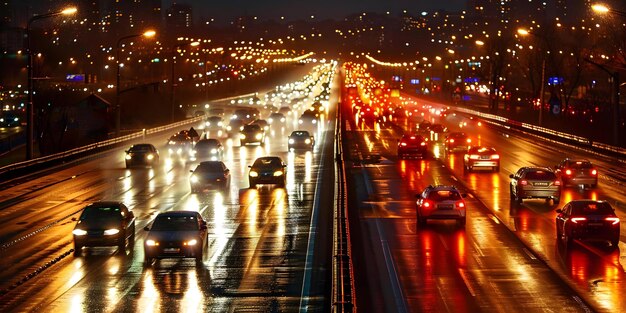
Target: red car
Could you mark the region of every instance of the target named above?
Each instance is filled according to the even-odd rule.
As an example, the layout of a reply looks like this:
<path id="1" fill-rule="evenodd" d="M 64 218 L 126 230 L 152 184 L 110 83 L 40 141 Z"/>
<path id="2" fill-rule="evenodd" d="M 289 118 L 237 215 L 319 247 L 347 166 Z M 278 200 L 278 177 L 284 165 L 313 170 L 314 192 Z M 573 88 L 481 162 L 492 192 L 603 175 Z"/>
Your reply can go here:
<path id="1" fill-rule="evenodd" d="M 428 155 L 428 148 L 427 139 L 420 135 L 412 134 L 405 134 L 398 142 L 398 158 L 401 159 L 414 157 L 412 158 L 426 158 Z"/>
<path id="2" fill-rule="evenodd" d="M 573 185 L 581 185 L 593 187 L 596 187 L 598 182 L 598 172 L 597 170 L 590 161 L 582 159 L 571 159 L 567 158 L 559 164 L 555 166 L 555 172 L 561 179 L 564 186 Z"/>
<path id="3" fill-rule="evenodd" d="M 500 156 L 495 149 L 490 147 L 485 147 L 475 146 L 468 149 L 464 156 L 464 170 L 468 171 L 472 171 L 478 169 L 486 169 L 491 170 L 495 172 L 499 172 L 500 166 Z"/>

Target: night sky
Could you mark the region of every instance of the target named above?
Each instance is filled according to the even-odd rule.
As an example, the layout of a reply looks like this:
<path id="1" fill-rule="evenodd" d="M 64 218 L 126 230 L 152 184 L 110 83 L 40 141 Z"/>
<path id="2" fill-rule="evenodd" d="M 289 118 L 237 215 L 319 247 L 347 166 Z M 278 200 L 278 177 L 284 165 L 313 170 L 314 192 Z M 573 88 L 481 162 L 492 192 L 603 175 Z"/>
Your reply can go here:
<path id="1" fill-rule="evenodd" d="M 435 11 L 441 9 L 452 11 L 464 10 L 467 0 L 361 0 L 225 0 L 219 1 L 209 0 L 175 0 L 179 3 L 192 4 L 195 18 L 206 17 L 221 19 L 245 15 L 253 15 L 262 18 L 271 18 L 278 19 L 282 16 L 289 20 L 304 18 L 310 18 L 311 14 L 318 18 L 341 18 L 352 13 L 369 12 L 384 12 L 389 11 L 393 14 L 398 13 L 405 9 L 410 13 L 415 14 L 422 11 Z M 163 0 L 163 7 L 167 8 L 173 0 Z"/>

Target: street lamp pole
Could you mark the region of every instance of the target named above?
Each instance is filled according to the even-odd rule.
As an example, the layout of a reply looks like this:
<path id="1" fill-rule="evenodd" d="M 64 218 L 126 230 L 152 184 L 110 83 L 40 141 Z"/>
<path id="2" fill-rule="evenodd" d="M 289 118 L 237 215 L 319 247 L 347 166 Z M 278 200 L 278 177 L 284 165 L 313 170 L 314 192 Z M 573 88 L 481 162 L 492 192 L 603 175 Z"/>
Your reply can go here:
<path id="1" fill-rule="evenodd" d="M 122 41 L 132 38 L 144 36 L 145 37 L 151 37 L 155 35 L 155 31 L 147 31 L 141 34 L 135 34 L 122 37 L 118 39 L 116 46 L 116 87 L 115 106 L 116 116 L 115 135 L 116 137 L 120 136 L 121 126 L 121 118 L 120 95 L 121 92 L 120 87 L 120 80 L 121 76 L 120 71 L 120 55 L 121 45 Z"/>
<path id="2" fill-rule="evenodd" d="M 171 122 L 174 122 L 175 118 L 175 89 L 176 85 L 175 76 L 176 52 L 180 48 L 186 46 L 197 46 L 201 43 L 197 41 L 193 42 L 175 45 L 172 48 L 173 52 L 172 53 L 172 57 L 171 80 L 171 92 L 170 96 L 171 112 Z"/>
<path id="3" fill-rule="evenodd" d="M 27 141 L 26 146 L 26 160 L 30 160 L 33 159 L 34 151 L 34 117 L 33 86 L 33 63 L 31 47 L 31 39 L 30 32 L 32 23 L 37 20 L 63 15 L 70 15 L 76 13 L 78 9 L 71 7 L 64 10 L 40 15 L 35 15 L 28 20 L 26 29 L 27 45 L 26 49 L 27 57 L 27 102 L 26 113 L 27 117 L 26 138 Z"/>

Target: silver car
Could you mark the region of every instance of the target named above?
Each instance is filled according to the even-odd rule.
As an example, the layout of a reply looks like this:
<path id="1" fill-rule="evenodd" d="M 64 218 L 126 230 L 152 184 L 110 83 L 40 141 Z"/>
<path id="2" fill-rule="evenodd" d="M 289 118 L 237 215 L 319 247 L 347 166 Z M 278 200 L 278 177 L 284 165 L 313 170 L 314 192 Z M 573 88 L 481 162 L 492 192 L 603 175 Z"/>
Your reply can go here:
<path id="1" fill-rule="evenodd" d="M 509 176 L 511 178 L 510 185 L 510 197 L 511 201 L 517 204 L 521 204 L 524 199 L 540 198 L 548 200 L 552 199 L 555 205 L 559 204 L 560 200 L 562 183 L 555 173 L 550 168 L 544 167 L 521 167 L 516 173 Z"/>

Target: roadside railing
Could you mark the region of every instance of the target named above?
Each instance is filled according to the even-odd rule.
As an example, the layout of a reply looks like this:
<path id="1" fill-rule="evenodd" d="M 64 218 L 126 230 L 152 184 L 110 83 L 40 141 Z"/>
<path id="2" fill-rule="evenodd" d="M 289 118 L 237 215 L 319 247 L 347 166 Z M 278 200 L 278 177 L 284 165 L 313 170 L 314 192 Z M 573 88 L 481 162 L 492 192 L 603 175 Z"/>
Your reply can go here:
<path id="1" fill-rule="evenodd" d="M 118 147 L 122 144 L 150 135 L 159 133 L 190 124 L 200 122 L 204 117 L 195 117 L 189 119 L 166 125 L 144 130 L 126 135 L 91 144 L 65 151 L 37 158 L 31 160 L 14 163 L 0 168 L 0 177 L 13 173 L 19 175 L 23 175 L 25 171 L 34 172 L 53 165 L 78 159 L 91 154 L 108 150 Z"/>
<path id="2" fill-rule="evenodd" d="M 337 118 L 335 122 L 335 145 L 334 149 L 335 155 L 335 200 L 333 230 L 333 262 L 332 303 L 332 312 L 338 313 L 349 312 L 356 312 L 356 303 L 351 256 L 351 247 L 350 234 L 347 209 L 347 195 L 346 175 L 342 142 L 341 129 L 342 125 L 341 110 L 341 103 L 337 108 Z"/>
<path id="3" fill-rule="evenodd" d="M 481 112 L 459 107 L 454 108 L 454 110 L 470 115 L 477 116 L 494 125 L 507 128 L 513 127 L 519 130 L 527 131 L 554 139 L 558 139 L 564 143 L 568 143 L 573 144 L 580 148 L 585 148 L 600 152 L 608 153 L 619 158 L 626 159 L 626 149 L 598 142 L 594 142 L 587 138 L 546 128 L 531 124 L 524 123 L 507 118 L 491 114 Z"/>

